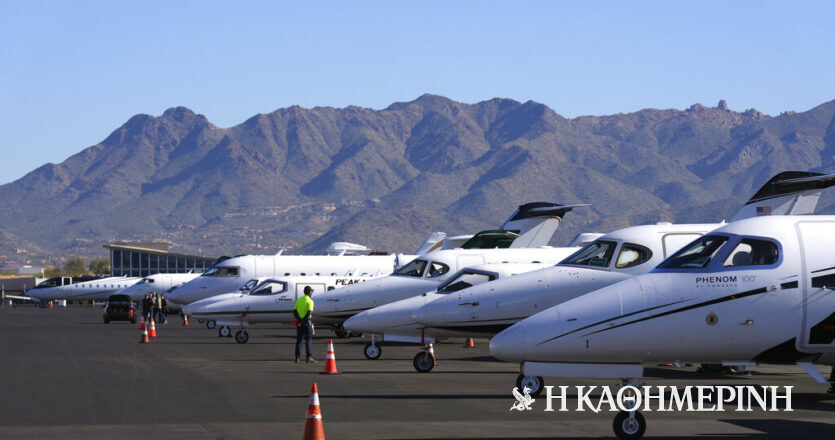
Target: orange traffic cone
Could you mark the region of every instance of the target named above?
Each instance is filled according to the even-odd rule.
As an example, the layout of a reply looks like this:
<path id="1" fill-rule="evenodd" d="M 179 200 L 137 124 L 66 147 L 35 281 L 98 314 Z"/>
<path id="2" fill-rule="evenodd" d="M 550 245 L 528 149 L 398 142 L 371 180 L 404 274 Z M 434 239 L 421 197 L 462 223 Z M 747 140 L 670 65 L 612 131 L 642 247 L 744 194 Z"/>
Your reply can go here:
<path id="1" fill-rule="evenodd" d="M 151 318 L 150 321 L 150 329 L 149 336 L 152 338 L 156 338 L 157 336 L 156 330 L 155 327 L 155 322 L 153 318 Z"/>
<path id="2" fill-rule="evenodd" d="M 183 315 L 183 321 L 182 325 L 185 326 L 189 326 L 188 319 L 187 315 Z"/>
<path id="3" fill-rule="evenodd" d="M 50 301 L 49 304 L 49 308 L 53 308 L 53 301 Z"/>
<path id="4" fill-rule="evenodd" d="M 149 343 L 149 336 L 148 331 L 147 329 L 143 329 L 141 338 L 139 342 L 142 343 Z"/>
<path id="5" fill-rule="evenodd" d="M 332 338 L 329 339 L 328 349 L 325 361 L 324 370 L 321 374 L 339 374 L 337 369 L 333 344 Z"/>
<path id="6" fill-rule="evenodd" d="M 303 440 L 325 440 L 322 417 L 318 395 L 318 390 L 315 381 L 312 385 L 311 390 L 309 405 L 307 412 L 303 438 Z"/>
<path id="7" fill-rule="evenodd" d="M 139 329 L 141 330 L 145 330 L 146 326 L 145 322 L 144 315 L 141 317 Z"/>
<path id="8" fill-rule="evenodd" d="M 433 347 L 433 344 L 429 344 L 428 354 L 432 357 L 433 363 L 433 365 L 436 365 L 436 359 Z"/>
<path id="9" fill-rule="evenodd" d="M 467 338 L 466 341 L 465 345 L 462 347 L 467 348 L 474 348 L 474 342 L 473 338 Z"/>

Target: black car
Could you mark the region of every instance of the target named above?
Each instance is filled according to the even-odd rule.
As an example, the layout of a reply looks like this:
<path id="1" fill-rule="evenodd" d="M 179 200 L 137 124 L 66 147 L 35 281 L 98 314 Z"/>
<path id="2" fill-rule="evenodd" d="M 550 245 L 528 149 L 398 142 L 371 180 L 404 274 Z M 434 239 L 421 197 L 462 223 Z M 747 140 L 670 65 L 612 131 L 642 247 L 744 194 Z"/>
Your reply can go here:
<path id="1" fill-rule="evenodd" d="M 113 320 L 127 320 L 135 324 L 137 320 L 135 308 L 133 303 L 128 295 L 111 295 L 108 300 L 104 310 L 103 319 L 106 324 Z"/>

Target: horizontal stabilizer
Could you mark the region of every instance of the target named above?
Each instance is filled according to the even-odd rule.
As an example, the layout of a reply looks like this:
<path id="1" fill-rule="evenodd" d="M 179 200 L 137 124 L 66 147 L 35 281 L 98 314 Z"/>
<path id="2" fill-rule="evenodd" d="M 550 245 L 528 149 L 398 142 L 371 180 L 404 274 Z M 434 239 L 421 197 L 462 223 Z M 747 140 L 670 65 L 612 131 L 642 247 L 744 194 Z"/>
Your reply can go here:
<path id="1" fill-rule="evenodd" d="M 809 215 L 814 214 L 821 192 L 828 187 L 835 185 L 835 174 L 825 174 L 797 171 L 786 171 L 776 175 L 765 184 L 734 216 L 731 221 L 760 216 L 777 215 Z"/>
<path id="2" fill-rule="evenodd" d="M 518 232 L 519 236 L 509 247 L 514 248 L 528 248 L 546 246 L 550 241 L 560 224 L 565 214 L 576 208 L 590 206 L 589 204 L 579 204 L 565 205 L 543 202 L 534 202 L 521 205 L 514 213 L 502 226 L 502 230 Z"/>

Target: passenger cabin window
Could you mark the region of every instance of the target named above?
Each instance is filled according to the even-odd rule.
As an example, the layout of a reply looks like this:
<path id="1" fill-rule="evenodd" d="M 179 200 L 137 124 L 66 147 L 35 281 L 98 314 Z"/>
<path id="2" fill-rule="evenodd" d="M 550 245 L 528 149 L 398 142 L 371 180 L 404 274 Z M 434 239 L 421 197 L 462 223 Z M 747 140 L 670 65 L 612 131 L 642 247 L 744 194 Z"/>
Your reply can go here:
<path id="1" fill-rule="evenodd" d="M 586 246 L 564 260 L 559 264 L 564 264 L 599 267 L 608 267 L 614 253 L 617 243 L 610 241 L 595 241 Z"/>
<path id="2" fill-rule="evenodd" d="M 705 268 L 723 246 L 727 242 L 728 238 L 723 236 L 705 236 L 698 239 L 689 245 L 680 250 L 659 266 L 662 269 L 692 269 Z"/>
<path id="3" fill-rule="evenodd" d="M 770 265 L 774 264 L 778 261 L 779 253 L 778 249 L 775 243 L 766 240 L 750 239 L 742 239 L 739 243 L 724 261 L 723 266 L 728 267 L 754 266 L 761 265 Z"/>
<path id="4" fill-rule="evenodd" d="M 620 252 L 616 261 L 615 267 L 620 269 L 634 267 L 644 263 L 652 258 L 652 251 L 646 247 L 635 244 L 628 243 L 624 243 L 621 248 Z"/>
<path id="5" fill-rule="evenodd" d="M 393 273 L 393 275 L 405 276 L 414 277 L 421 277 L 427 264 L 427 260 L 414 260 L 412 261 Z"/>
<path id="6" fill-rule="evenodd" d="M 202 276 L 239 276 L 239 267 L 215 267 L 202 274 Z"/>
<path id="7" fill-rule="evenodd" d="M 445 294 L 461 290 L 483 283 L 491 281 L 495 279 L 495 275 L 469 272 L 463 272 L 457 277 L 443 287 L 439 289 L 437 293 L 441 294 Z"/>
<path id="8" fill-rule="evenodd" d="M 427 274 L 427 278 L 433 278 L 441 276 L 449 272 L 449 266 L 445 264 L 438 262 L 433 262 L 429 264 L 429 269 Z"/>

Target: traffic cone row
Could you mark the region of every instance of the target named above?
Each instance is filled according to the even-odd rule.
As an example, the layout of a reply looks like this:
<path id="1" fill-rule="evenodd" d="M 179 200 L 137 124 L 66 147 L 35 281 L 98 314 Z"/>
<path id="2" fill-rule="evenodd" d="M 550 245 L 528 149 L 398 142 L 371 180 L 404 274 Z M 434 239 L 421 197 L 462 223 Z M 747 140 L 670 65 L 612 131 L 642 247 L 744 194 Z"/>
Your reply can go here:
<path id="1" fill-rule="evenodd" d="M 321 374 L 339 374 L 337 369 L 333 344 L 332 338 L 329 339 L 328 349 L 325 361 L 324 370 Z"/>
<path id="2" fill-rule="evenodd" d="M 150 321 L 150 330 L 149 335 L 151 338 L 155 338 L 157 337 L 157 333 L 155 327 L 155 322 L 153 318 L 151 318 Z"/>
<path id="3" fill-rule="evenodd" d="M 322 415 L 319 402 L 317 385 L 314 381 L 311 388 L 309 404 L 307 412 L 303 436 L 303 440 L 325 440 L 323 425 Z"/>
<path id="4" fill-rule="evenodd" d="M 145 326 L 146 327 L 144 315 L 143 315 L 140 320 L 139 330 L 145 330 Z"/>
<path id="5" fill-rule="evenodd" d="M 473 338 L 467 338 L 466 341 L 465 345 L 462 347 L 467 348 L 474 348 L 474 342 Z"/>

